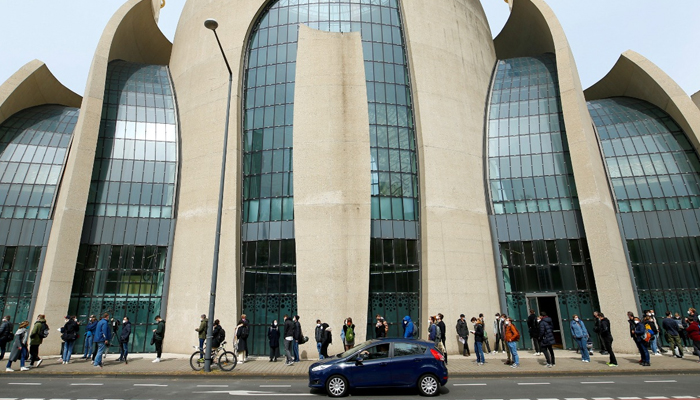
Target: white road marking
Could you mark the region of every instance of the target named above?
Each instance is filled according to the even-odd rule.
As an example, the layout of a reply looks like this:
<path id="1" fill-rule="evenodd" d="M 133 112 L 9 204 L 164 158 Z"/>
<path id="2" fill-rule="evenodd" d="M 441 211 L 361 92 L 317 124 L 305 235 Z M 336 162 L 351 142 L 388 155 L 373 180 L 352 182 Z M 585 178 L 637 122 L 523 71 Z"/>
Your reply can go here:
<path id="1" fill-rule="evenodd" d="M 581 382 L 581 384 L 613 384 L 616 382 L 610 381 L 588 381 L 584 382 Z"/>
<path id="2" fill-rule="evenodd" d="M 263 388 L 289 388 L 293 385 L 261 385 L 258 387 Z"/>
<path id="3" fill-rule="evenodd" d="M 228 385 L 197 385 L 197 387 L 206 388 L 227 388 L 230 386 Z"/>
<path id="4" fill-rule="evenodd" d="M 653 400 L 663 400 L 668 399 L 668 397 L 662 396 L 653 396 L 649 397 L 645 397 L 646 399 Z M 646 380 L 645 382 L 647 382 Z"/>
<path id="5" fill-rule="evenodd" d="M 646 383 L 675 383 L 678 381 L 674 380 L 654 380 L 650 381 L 643 381 Z"/>
<path id="6" fill-rule="evenodd" d="M 71 383 L 71 386 L 102 386 L 105 384 L 101 383 Z"/>
<path id="7" fill-rule="evenodd" d="M 169 385 L 163 384 L 133 384 L 133 386 L 144 387 L 166 387 Z"/>
<path id="8" fill-rule="evenodd" d="M 7 384 L 10 385 L 23 385 L 38 386 L 43 384 L 41 383 L 15 383 L 11 382 Z"/>
<path id="9" fill-rule="evenodd" d="M 639 400 L 642 398 L 638 397 L 618 397 L 619 400 Z"/>
<path id="10" fill-rule="evenodd" d="M 693 399 L 697 397 L 689 396 L 673 396 L 674 399 Z"/>
<path id="11" fill-rule="evenodd" d="M 453 386 L 487 386 L 487 384 L 485 383 L 469 383 L 465 384 L 453 384 Z"/>
<path id="12" fill-rule="evenodd" d="M 594 397 L 593 400 L 614 400 L 613 398 L 609 397 Z"/>
<path id="13" fill-rule="evenodd" d="M 254 391 L 239 390 L 235 391 L 214 391 L 192 392 L 198 394 L 225 394 L 227 393 L 233 396 L 315 396 L 314 394 L 308 393 L 279 393 L 259 391 Z"/>
<path id="14" fill-rule="evenodd" d="M 588 399 L 582 398 L 565 398 L 565 400 L 586 400 Z"/>
<path id="15" fill-rule="evenodd" d="M 0 400 L 18 400 L 15 398 L 0 398 Z"/>
<path id="16" fill-rule="evenodd" d="M 537 382 L 533 383 L 527 382 L 519 382 L 518 385 L 550 385 L 550 383 L 542 382 Z"/>

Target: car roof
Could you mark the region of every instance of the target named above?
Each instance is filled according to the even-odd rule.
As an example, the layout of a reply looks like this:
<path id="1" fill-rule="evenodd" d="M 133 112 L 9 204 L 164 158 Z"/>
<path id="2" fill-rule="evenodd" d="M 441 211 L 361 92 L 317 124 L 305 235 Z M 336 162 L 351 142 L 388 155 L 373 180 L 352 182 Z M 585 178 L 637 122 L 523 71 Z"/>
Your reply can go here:
<path id="1" fill-rule="evenodd" d="M 430 346 L 430 345 L 434 345 L 436 343 L 430 341 L 418 339 L 402 338 L 397 338 L 393 337 L 395 338 L 382 338 L 372 339 L 372 342 L 375 343 L 387 342 L 396 343 L 417 343 Z"/>

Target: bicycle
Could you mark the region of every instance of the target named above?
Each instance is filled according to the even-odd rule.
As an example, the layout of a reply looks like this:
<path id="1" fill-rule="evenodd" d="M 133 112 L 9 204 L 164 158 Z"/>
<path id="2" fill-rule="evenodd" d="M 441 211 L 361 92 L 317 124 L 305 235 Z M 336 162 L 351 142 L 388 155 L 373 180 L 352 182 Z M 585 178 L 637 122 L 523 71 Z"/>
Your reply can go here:
<path id="1" fill-rule="evenodd" d="M 228 351 L 225 349 L 226 341 L 223 341 L 219 347 L 212 350 L 212 364 L 214 364 L 214 359 L 221 370 L 226 371 L 232 371 L 237 364 L 237 357 L 234 352 Z M 203 369 L 205 362 L 204 358 L 200 354 L 204 352 L 204 348 L 201 353 L 197 345 L 192 347 L 197 350 L 190 356 L 190 366 L 195 371 L 199 371 Z"/>

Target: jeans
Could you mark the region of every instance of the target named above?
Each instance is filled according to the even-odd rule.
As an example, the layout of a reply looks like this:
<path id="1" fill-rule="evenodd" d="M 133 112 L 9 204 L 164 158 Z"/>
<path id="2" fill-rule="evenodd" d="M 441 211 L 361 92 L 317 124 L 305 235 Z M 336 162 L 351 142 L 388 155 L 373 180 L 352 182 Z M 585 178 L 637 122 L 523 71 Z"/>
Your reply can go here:
<path id="1" fill-rule="evenodd" d="M 645 343 L 643 339 L 635 339 L 635 342 L 637 346 L 640 353 L 641 357 L 643 363 L 650 363 L 650 358 L 649 353 L 645 345 Z"/>
<path id="2" fill-rule="evenodd" d="M 93 343 L 93 337 L 91 334 L 90 336 L 86 336 L 84 346 L 84 354 L 83 358 L 87 358 L 91 355 L 92 351 Z"/>
<path id="3" fill-rule="evenodd" d="M 126 361 L 128 354 L 128 342 L 123 342 L 125 343 L 120 343 L 122 351 L 122 357 L 124 361 Z"/>
<path id="4" fill-rule="evenodd" d="M 513 341 L 511 342 L 507 342 L 507 345 L 509 349 L 512 356 L 513 364 L 515 365 L 519 365 L 519 358 L 517 350 L 517 346 L 518 342 L 517 341 Z"/>
<path id="5" fill-rule="evenodd" d="M 582 360 L 586 361 L 590 361 L 590 355 L 587 346 L 587 338 L 583 337 L 584 338 L 574 338 L 580 349 L 581 357 L 582 355 Z"/>
<path id="6" fill-rule="evenodd" d="M 69 341 L 65 342 L 64 351 L 62 355 L 62 358 L 64 362 L 69 362 L 72 354 L 75 343 L 75 340 L 71 341 Z"/>
<path id="7" fill-rule="evenodd" d="M 285 339 L 285 350 L 286 362 L 289 363 L 293 361 L 293 344 L 294 340 L 289 340 Z"/>
<path id="8" fill-rule="evenodd" d="M 657 344 L 657 340 L 656 336 L 652 336 L 650 343 L 652 350 L 654 354 L 659 353 L 659 350 Z"/>
<path id="9" fill-rule="evenodd" d="M 20 367 L 24 367 L 25 365 L 25 361 L 27 357 L 27 348 L 23 346 L 21 351 L 20 354 Z M 12 362 L 13 361 L 8 361 L 6 367 L 7 368 L 11 368 Z"/>
<path id="10" fill-rule="evenodd" d="M 485 359 L 483 351 L 483 343 L 481 342 L 475 342 L 475 350 L 477 361 L 477 363 L 481 363 L 485 362 Z"/>
<path id="11" fill-rule="evenodd" d="M 300 360 L 299 357 L 299 344 L 297 340 L 294 340 L 293 343 L 294 361 L 297 362 Z"/>
<path id="12" fill-rule="evenodd" d="M 98 342 L 98 351 L 93 364 L 95 366 L 100 366 L 102 365 L 102 361 L 103 355 L 104 355 L 107 348 L 107 346 L 105 342 Z"/>
<path id="13" fill-rule="evenodd" d="M 317 342 L 317 350 L 319 354 L 319 359 L 324 359 L 324 357 L 321 352 L 322 343 L 321 342 Z"/>
<path id="14" fill-rule="evenodd" d="M 204 344 L 205 339 L 199 338 L 199 342 L 200 358 L 204 358 L 204 354 L 203 350 Z"/>

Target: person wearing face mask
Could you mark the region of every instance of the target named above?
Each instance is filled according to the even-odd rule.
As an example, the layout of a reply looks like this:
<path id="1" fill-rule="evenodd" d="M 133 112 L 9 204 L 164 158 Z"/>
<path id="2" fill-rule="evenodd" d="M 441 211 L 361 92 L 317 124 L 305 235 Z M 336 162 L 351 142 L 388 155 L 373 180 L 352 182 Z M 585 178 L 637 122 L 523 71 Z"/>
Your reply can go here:
<path id="1" fill-rule="evenodd" d="M 505 352 L 505 345 L 503 341 L 503 323 L 504 321 L 500 313 L 495 313 L 495 319 L 493 323 L 493 329 L 495 340 L 495 344 L 493 354 L 497 353 L 499 350 L 499 345 L 504 354 Z"/>
<path id="2" fill-rule="evenodd" d="M 671 350 L 677 358 L 683 358 L 683 350 L 681 346 L 681 341 L 680 336 L 678 330 L 678 325 L 676 320 L 672 316 L 671 312 L 667 310 L 666 314 L 666 318 L 664 318 L 662 325 L 665 332 L 666 340 L 669 344 Z"/>
<path id="3" fill-rule="evenodd" d="M 438 313 L 437 316 L 437 325 L 439 328 L 441 332 L 441 340 L 444 351 L 445 364 L 447 365 L 448 361 L 448 355 L 446 349 L 446 326 L 443 320 L 444 316 L 442 313 Z"/>
<path id="4" fill-rule="evenodd" d="M 327 323 L 323 323 L 322 326 L 323 331 L 322 336 L 321 356 L 324 358 L 328 358 L 328 347 L 332 342 L 332 329 Z"/>
<path id="5" fill-rule="evenodd" d="M 63 349 L 62 362 L 64 365 L 69 363 L 73 350 L 76 339 L 77 341 L 79 330 L 79 326 L 74 315 L 69 317 L 63 328 L 62 337 L 61 337 L 65 344 Z"/>
<path id="6" fill-rule="evenodd" d="M 680 338 L 681 338 L 682 344 L 686 351 L 690 351 L 689 349 L 690 345 L 690 341 L 687 334 L 686 329 L 688 326 L 684 318 L 681 317 L 680 313 L 675 313 L 674 318 L 678 326 L 678 330 Z"/>
<path id="7" fill-rule="evenodd" d="M 348 317 L 345 324 L 342 329 L 344 333 L 345 341 L 345 349 L 346 351 L 354 347 L 355 343 L 355 326 L 353 323 L 352 318 Z"/>
<path id="8" fill-rule="evenodd" d="M 488 337 L 488 333 L 485 327 L 486 327 L 485 317 L 484 317 L 483 313 L 479 313 L 478 320 L 480 320 L 483 327 L 484 327 L 483 338 L 483 348 L 485 348 L 485 354 L 490 354 L 491 350 L 489 341 Z"/>
<path id="9" fill-rule="evenodd" d="M 596 316 L 599 321 L 600 332 L 600 336 L 604 346 L 608 353 L 610 358 L 607 364 L 610 367 L 618 367 L 617 361 L 612 347 L 613 339 L 610 327 L 610 321 L 605 317 L 603 313 L 598 312 Z"/>
<path id="10" fill-rule="evenodd" d="M 97 324 L 97 320 L 95 316 L 91 315 L 86 326 L 85 332 L 84 351 L 84 356 L 80 359 L 89 359 L 93 353 L 93 341 Z"/>
<path id="11" fill-rule="evenodd" d="M 550 368 L 555 366 L 555 357 L 552 346 L 556 343 L 553 331 L 553 324 L 552 319 L 548 316 L 546 312 L 542 311 L 538 320 L 540 347 L 546 358 L 546 367 Z"/>
<path id="12" fill-rule="evenodd" d="M 637 346 L 641 356 L 641 366 L 650 366 L 650 360 L 649 353 L 645 345 L 645 340 L 644 338 L 648 333 L 644 325 L 645 324 L 640 323 L 640 319 L 634 316 L 633 323 L 635 325 L 634 336 L 634 341 Z"/>
<path id="13" fill-rule="evenodd" d="M 319 356 L 319 360 L 323 359 L 323 357 L 321 353 L 321 348 L 323 339 L 322 337 L 323 331 L 322 324 L 320 319 L 317 320 L 317 325 L 315 329 L 315 338 L 317 345 L 317 349 Z"/>
<path id="14" fill-rule="evenodd" d="M 503 364 L 509 365 L 513 365 L 512 355 L 510 347 L 507 343 L 505 333 L 507 327 L 506 323 L 509 317 L 505 314 L 501 314 L 500 318 L 500 322 L 501 332 L 500 331 L 501 338 L 501 342 L 502 348 L 507 355 L 507 359 Z"/>
<path id="15" fill-rule="evenodd" d="M 268 330 L 268 335 L 270 350 L 269 362 L 276 362 L 278 357 L 280 357 L 279 341 L 281 336 L 279 330 L 278 321 L 274 320 L 270 326 Z"/>
<path id="16" fill-rule="evenodd" d="M 695 308 L 689 308 L 687 312 L 688 315 L 691 320 L 696 322 L 696 323 L 700 324 L 700 317 L 699 317 Z"/>
<path id="17" fill-rule="evenodd" d="M 198 334 L 199 346 L 200 354 L 200 358 L 204 358 L 204 354 L 203 349 L 206 338 L 208 326 L 208 319 L 205 314 L 202 314 L 200 318 L 200 323 L 198 328 L 195 328 L 195 330 Z"/>
<path id="18" fill-rule="evenodd" d="M 131 324 L 128 317 L 124 316 L 122 321 L 121 330 L 119 337 L 120 355 L 118 361 L 122 361 L 128 364 L 127 355 L 128 357 L 128 346 L 131 333 Z"/>
<path id="19" fill-rule="evenodd" d="M 588 332 L 584 324 L 580 319 L 578 315 L 574 315 L 570 325 L 571 333 L 573 338 L 579 346 L 583 362 L 590 362 L 590 355 L 587 347 L 587 343 L 589 336 Z"/>
<path id="20" fill-rule="evenodd" d="M 469 331 L 466 320 L 464 314 L 461 314 L 459 319 L 457 320 L 456 329 L 457 334 L 459 338 L 459 341 L 463 343 L 463 350 L 462 354 L 466 357 L 470 356 L 470 352 L 468 343 L 469 335 Z"/>
<path id="21" fill-rule="evenodd" d="M 647 312 L 644 318 L 644 322 L 645 328 L 651 332 L 652 336 L 650 340 L 649 339 L 649 344 L 652 350 L 652 353 L 656 356 L 661 356 L 661 353 L 659 352 L 657 340 L 658 334 L 658 329 L 656 325 L 655 321 L 650 312 Z M 648 324 L 648 329 L 647 327 Z"/>
<path id="22" fill-rule="evenodd" d="M 482 365 L 485 363 L 485 359 L 482 344 L 483 346 L 484 334 L 484 329 L 482 321 L 476 318 L 472 317 L 471 321 L 474 325 L 474 330 L 471 331 L 474 337 L 474 345 L 477 365 Z"/>
<path id="23" fill-rule="evenodd" d="M 520 334 L 513 322 L 512 318 L 507 318 L 504 324 L 505 328 L 504 330 L 506 343 L 510 351 L 509 352 L 512 356 L 512 368 L 519 368 L 519 358 L 517 350 L 517 345 L 520 338 Z"/>
<path id="24" fill-rule="evenodd" d="M 376 316 L 375 334 L 375 338 L 380 338 L 387 337 L 388 333 L 388 328 L 389 328 L 388 324 L 385 319 L 378 314 Z"/>

